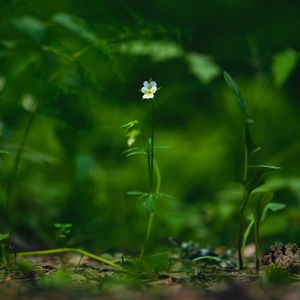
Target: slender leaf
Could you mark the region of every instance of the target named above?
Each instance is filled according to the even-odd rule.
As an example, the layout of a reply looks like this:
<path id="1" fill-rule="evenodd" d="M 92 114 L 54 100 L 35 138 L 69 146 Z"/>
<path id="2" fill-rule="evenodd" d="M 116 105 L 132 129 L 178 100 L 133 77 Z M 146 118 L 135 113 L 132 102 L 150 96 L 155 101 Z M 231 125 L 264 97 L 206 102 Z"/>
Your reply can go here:
<path id="1" fill-rule="evenodd" d="M 295 68 L 299 60 L 299 53 L 291 49 L 287 49 L 283 51 L 274 55 L 272 65 L 272 70 L 274 78 L 275 83 L 278 87 L 279 86 L 283 85 L 289 77 Z"/>
<path id="2" fill-rule="evenodd" d="M 0 154 L 9 154 L 10 152 L 0 149 Z"/>
<path id="3" fill-rule="evenodd" d="M 46 31 L 46 27 L 45 26 L 39 19 L 29 16 L 23 16 L 17 19 L 12 19 L 12 22 L 17 29 L 29 36 L 33 39 L 37 41 L 40 41 L 44 36 Z"/>
<path id="4" fill-rule="evenodd" d="M 141 196 L 142 195 L 149 195 L 147 193 L 139 191 L 128 191 L 127 194 L 130 195 L 137 195 Z"/>
<path id="5" fill-rule="evenodd" d="M 272 202 L 274 203 L 269 203 L 264 209 L 263 213 L 262 214 L 261 221 L 264 221 L 269 210 L 274 212 L 284 209 L 286 206 L 286 204 L 278 203 Z"/>
<path id="6" fill-rule="evenodd" d="M 252 191 L 265 183 L 265 178 L 267 174 L 273 171 L 281 169 L 281 168 L 276 166 L 262 165 L 251 165 L 253 166 L 249 166 L 249 172 L 248 177 L 245 183 L 244 183 L 249 194 Z"/>
<path id="7" fill-rule="evenodd" d="M 244 100 L 242 96 L 239 88 L 237 84 L 229 74 L 225 71 L 223 72 L 224 78 L 228 86 L 231 90 L 237 102 L 243 117 L 245 123 L 249 124 L 254 123 L 254 122 L 250 116 L 248 109 Z"/>
<path id="8" fill-rule="evenodd" d="M 255 222 L 259 224 L 261 222 L 263 213 L 265 209 L 272 199 L 273 197 L 273 193 L 271 192 L 255 192 L 251 193 L 249 201 L 249 206 L 254 216 Z"/>
<path id="9" fill-rule="evenodd" d="M 58 24 L 76 33 L 81 37 L 85 39 L 90 42 L 94 42 L 98 40 L 97 36 L 89 29 L 87 24 L 84 20 L 80 18 L 63 12 L 58 12 L 60 13 L 56 13 L 53 17 L 53 21 Z"/>

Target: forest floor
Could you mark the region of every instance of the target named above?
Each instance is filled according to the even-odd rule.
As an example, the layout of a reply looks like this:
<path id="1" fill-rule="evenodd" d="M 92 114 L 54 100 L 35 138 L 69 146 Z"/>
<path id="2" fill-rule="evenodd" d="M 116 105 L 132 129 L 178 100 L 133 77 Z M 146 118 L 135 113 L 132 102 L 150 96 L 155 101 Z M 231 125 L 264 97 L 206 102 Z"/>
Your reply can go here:
<path id="1" fill-rule="evenodd" d="M 300 299 L 300 279 L 298 261 L 300 252 L 296 245 L 288 245 L 278 244 L 269 248 L 261 258 L 262 268 L 258 277 L 251 263 L 245 271 L 238 271 L 236 267 L 230 265 L 230 260 L 221 259 L 217 256 L 212 259 L 207 256 L 197 262 L 183 258 L 177 254 L 173 255 L 168 271 L 159 268 L 136 273 L 130 264 L 130 260 L 125 260 L 124 271 L 119 271 L 88 258 L 83 257 L 77 254 L 47 255 L 17 258 L 12 271 L 0 270 L 0 299 L 56 299 L 85 299 L 90 300 L 94 299 L 125 300 L 146 299 L 144 300 L 162 299 L 199 300 L 203 299 L 212 300 L 268 300 L 274 299 L 291 300 Z M 130 268 L 125 268 L 127 263 Z"/>

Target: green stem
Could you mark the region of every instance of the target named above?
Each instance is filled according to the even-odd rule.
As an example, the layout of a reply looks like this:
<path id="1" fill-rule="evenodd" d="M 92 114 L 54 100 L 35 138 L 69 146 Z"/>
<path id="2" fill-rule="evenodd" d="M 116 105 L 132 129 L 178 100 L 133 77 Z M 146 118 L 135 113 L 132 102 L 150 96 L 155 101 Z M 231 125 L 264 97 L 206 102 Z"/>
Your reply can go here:
<path id="1" fill-rule="evenodd" d="M 154 165 L 155 174 L 156 182 L 156 186 L 155 190 L 156 194 L 159 194 L 160 193 L 161 181 L 161 176 L 158 164 L 155 158 L 154 159 L 153 163 Z"/>
<path id="2" fill-rule="evenodd" d="M 152 103 L 151 106 L 151 142 L 150 159 L 150 192 L 152 193 L 154 192 L 153 187 L 154 189 L 154 103 L 155 103 L 153 99 L 151 102 Z"/>
<path id="3" fill-rule="evenodd" d="M 254 231 L 255 247 L 255 251 L 256 267 L 256 272 L 258 276 L 259 274 L 260 264 L 258 255 L 259 247 L 259 243 L 258 239 L 259 233 L 259 224 L 257 219 L 256 218 Z"/>
<path id="4" fill-rule="evenodd" d="M 71 252 L 80 254 L 93 259 L 100 262 L 110 266 L 118 270 L 122 270 L 122 267 L 106 259 L 86 251 L 78 248 L 56 248 L 58 249 L 42 250 L 33 251 L 25 252 L 17 252 L 16 255 L 19 256 L 28 256 L 43 255 L 47 255 L 61 253 Z"/>
<path id="5" fill-rule="evenodd" d="M 142 248 L 140 254 L 139 259 L 140 263 L 142 263 L 146 248 L 151 234 L 153 222 L 154 217 L 155 213 L 156 212 L 152 211 L 149 216 L 147 228 L 145 240 Z"/>
<path id="6" fill-rule="evenodd" d="M 150 145 L 149 149 L 150 153 L 148 155 L 148 167 L 150 168 L 149 172 L 150 176 L 150 196 L 153 197 L 155 192 L 154 187 L 154 165 L 155 163 L 155 167 L 156 175 L 158 171 L 159 172 L 157 164 L 154 160 L 154 105 L 155 103 L 153 99 L 151 102 L 151 130 Z M 153 210 L 149 215 L 147 227 L 146 234 L 143 246 L 140 253 L 139 259 L 140 263 L 142 263 L 143 259 L 149 239 L 151 234 L 153 222 L 153 220 L 155 212 Z M 160 188 L 160 175 L 159 178 L 159 186 L 158 188 Z M 156 189 L 157 190 L 157 186 Z"/>
<path id="7" fill-rule="evenodd" d="M 248 192 L 245 185 L 248 175 L 248 163 L 249 157 L 248 148 L 246 142 L 246 126 L 244 129 L 244 156 L 243 177 L 243 194 L 242 205 L 240 211 L 240 223 L 239 228 L 238 249 L 239 269 L 242 270 L 244 266 L 244 254 L 243 243 L 244 223 L 244 215 L 246 207 L 249 197 Z"/>

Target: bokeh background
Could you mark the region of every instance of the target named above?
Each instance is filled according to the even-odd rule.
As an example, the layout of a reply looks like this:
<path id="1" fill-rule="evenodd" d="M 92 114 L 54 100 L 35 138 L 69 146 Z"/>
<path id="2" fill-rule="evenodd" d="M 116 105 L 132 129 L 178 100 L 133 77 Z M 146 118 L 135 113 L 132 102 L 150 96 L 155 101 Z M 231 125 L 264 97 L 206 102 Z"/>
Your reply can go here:
<path id="1" fill-rule="evenodd" d="M 221 0 L 207 1 L 185 0 L 144 1 L 96 0 L 91 1 L 67 0 L 38 1 L 34 0 L 0 0 L 0 218 L 0 232 L 11 231 L 19 247 L 32 249 L 58 246 L 62 243 L 54 223 L 72 223 L 71 232 L 63 243 L 92 250 L 133 253 L 141 248 L 146 227 L 146 215 L 141 201 L 126 193 L 132 190 L 145 191 L 148 186 L 147 164 L 143 156 L 126 157 L 123 153 L 128 147 L 126 133 L 122 125 L 137 119 L 140 133 L 135 144 L 142 148 L 146 143 L 149 132 L 150 103 L 141 99 L 142 95 L 139 91 L 143 82 L 151 77 L 162 88 L 156 93 L 155 128 L 155 142 L 169 149 L 157 149 L 156 154 L 162 177 L 162 192 L 170 194 L 174 198 L 163 198 L 157 204 L 152 244 L 153 248 L 169 247 L 168 236 L 184 241 L 192 240 L 204 246 L 210 245 L 235 248 L 237 239 L 238 211 L 241 195 L 241 166 L 243 162 L 242 120 L 234 99 L 222 76 L 222 69 L 226 70 L 235 78 L 241 89 L 255 123 L 252 127 L 256 143 L 264 149 L 255 156 L 254 163 L 271 163 L 283 168 L 268 179 L 275 191 L 274 201 L 286 204 L 286 208 L 279 212 L 269 214 L 261 229 L 263 248 L 274 241 L 299 242 L 300 226 L 300 113 L 299 19 L 300 3 L 293 1 L 261 1 Z M 7 198 L 10 203 L 10 213 L 5 212 Z M 18 153 L 22 154 L 17 168 Z"/>

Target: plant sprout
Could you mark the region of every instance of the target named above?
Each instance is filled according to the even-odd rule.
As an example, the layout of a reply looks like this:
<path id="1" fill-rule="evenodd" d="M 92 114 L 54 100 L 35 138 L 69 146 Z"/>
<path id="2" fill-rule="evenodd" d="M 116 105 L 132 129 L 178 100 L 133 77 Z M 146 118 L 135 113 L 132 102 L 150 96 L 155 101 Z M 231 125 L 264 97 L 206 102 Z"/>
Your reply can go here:
<path id="1" fill-rule="evenodd" d="M 253 224 L 245 230 L 245 216 L 246 208 L 249 206 L 253 214 L 254 233 L 256 260 L 256 268 L 258 274 L 259 268 L 258 248 L 259 250 L 258 240 L 260 223 L 264 219 L 265 215 L 264 211 L 274 195 L 269 190 L 265 190 L 261 187 L 264 185 L 266 175 L 272 171 L 280 169 L 280 167 L 267 165 L 251 165 L 251 161 L 255 153 L 262 149 L 256 145 L 253 140 L 250 127 L 254 122 L 249 113 L 248 109 L 237 84 L 227 72 L 224 72 L 224 78 L 228 86 L 231 90 L 236 100 L 241 112 L 243 119 L 243 141 L 244 157 L 242 183 L 243 192 L 242 193 L 242 201 L 240 209 L 240 218 L 238 242 L 238 250 L 239 268 L 244 269 L 244 259 L 245 233 L 248 234 Z"/>
<path id="2" fill-rule="evenodd" d="M 142 262 L 151 233 L 152 229 L 153 221 L 155 213 L 156 201 L 159 197 L 164 196 L 170 196 L 165 194 L 160 193 L 161 178 L 159 168 L 155 158 L 154 152 L 157 147 L 154 146 L 154 114 L 155 104 L 154 95 L 159 88 L 157 88 L 157 83 L 151 79 L 148 81 L 144 81 L 143 86 L 140 91 L 143 93 L 142 99 L 144 99 L 151 104 L 151 109 L 150 113 L 151 117 L 150 136 L 148 140 L 146 149 L 141 149 L 138 147 L 132 147 L 125 151 L 127 156 L 138 155 L 142 155 L 146 156 L 147 160 L 147 171 L 149 179 L 149 188 L 148 192 L 132 191 L 128 192 L 129 195 L 134 195 L 139 196 L 139 200 L 143 200 L 143 204 L 146 212 L 149 214 L 147 226 L 144 243 L 142 247 L 140 252 L 139 259 L 140 263 Z M 135 120 L 128 123 L 122 126 L 126 129 L 126 135 L 128 138 L 127 142 L 128 146 L 132 146 L 140 132 L 136 127 L 139 122 Z"/>

